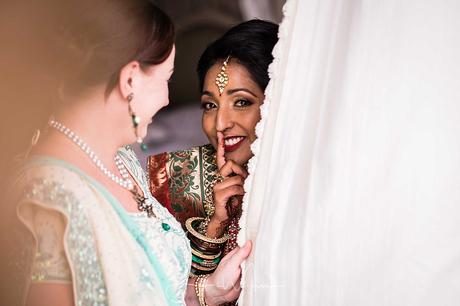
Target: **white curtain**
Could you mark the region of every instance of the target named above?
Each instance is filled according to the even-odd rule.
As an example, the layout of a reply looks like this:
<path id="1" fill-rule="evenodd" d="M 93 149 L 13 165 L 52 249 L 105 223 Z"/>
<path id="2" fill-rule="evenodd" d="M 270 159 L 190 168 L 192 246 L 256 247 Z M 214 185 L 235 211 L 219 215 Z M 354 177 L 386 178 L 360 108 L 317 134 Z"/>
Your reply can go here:
<path id="1" fill-rule="evenodd" d="M 362 306 L 398 305 L 405 306 L 460 306 L 460 0 L 349 0 L 288 0 L 284 8 L 285 16 L 280 29 L 280 40 L 274 51 L 275 59 L 270 68 L 271 81 L 267 89 L 262 119 L 257 128 L 259 139 L 252 145 L 256 155 L 249 163 L 250 176 L 246 182 L 247 193 L 244 200 L 239 242 L 250 239 L 254 242 L 253 252 L 245 267 L 243 282 L 244 288 L 240 301 L 245 306 L 261 305 Z"/>

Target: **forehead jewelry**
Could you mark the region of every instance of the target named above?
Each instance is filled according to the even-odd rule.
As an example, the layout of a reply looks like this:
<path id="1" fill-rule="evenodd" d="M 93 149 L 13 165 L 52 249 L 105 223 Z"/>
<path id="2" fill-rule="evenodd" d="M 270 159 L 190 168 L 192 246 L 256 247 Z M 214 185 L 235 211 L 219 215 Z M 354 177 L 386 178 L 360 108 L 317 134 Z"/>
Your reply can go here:
<path id="1" fill-rule="evenodd" d="M 215 84 L 217 85 L 219 92 L 219 96 L 221 96 L 223 92 L 225 87 L 228 83 L 229 79 L 228 75 L 226 72 L 226 70 L 230 56 L 228 56 L 225 60 L 222 65 L 221 70 L 217 76 L 216 75 Z"/>

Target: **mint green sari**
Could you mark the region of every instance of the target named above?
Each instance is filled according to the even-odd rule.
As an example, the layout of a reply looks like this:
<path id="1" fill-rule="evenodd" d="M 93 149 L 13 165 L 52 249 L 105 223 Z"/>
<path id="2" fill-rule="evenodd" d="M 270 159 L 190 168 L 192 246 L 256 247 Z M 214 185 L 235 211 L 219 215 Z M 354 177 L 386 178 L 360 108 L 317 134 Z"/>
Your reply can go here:
<path id="1" fill-rule="evenodd" d="M 119 150 L 119 155 L 145 195 L 153 201 L 155 213 L 158 218 L 148 218 L 144 213 L 128 213 L 113 195 L 99 183 L 74 166 L 64 161 L 49 157 L 36 157 L 26 162 L 15 185 L 19 195 L 18 216 L 35 236 L 34 253 L 39 254 L 48 237 L 36 237 L 34 218 L 37 211 L 55 211 L 62 215 L 66 221 L 63 248 L 70 272 L 76 305 L 183 305 L 190 267 L 191 255 L 189 243 L 179 223 L 152 196 L 149 192 L 145 175 L 134 153 L 130 149 L 124 148 Z M 31 266 L 41 267 L 39 277 L 33 273 L 38 269 L 32 269 L 31 281 L 56 282 L 55 278 L 43 268 L 44 264 L 36 261 Z M 165 230 L 161 223 L 168 223 L 169 229 Z"/>

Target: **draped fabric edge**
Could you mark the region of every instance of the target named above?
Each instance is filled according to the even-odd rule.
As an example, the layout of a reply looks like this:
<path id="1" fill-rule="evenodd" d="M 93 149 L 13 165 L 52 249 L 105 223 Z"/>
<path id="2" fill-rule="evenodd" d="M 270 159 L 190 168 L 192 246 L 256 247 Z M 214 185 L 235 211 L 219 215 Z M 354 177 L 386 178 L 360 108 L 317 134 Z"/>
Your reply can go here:
<path id="1" fill-rule="evenodd" d="M 261 107 L 261 118 L 256 127 L 256 133 L 257 139 L 251 144 L 251 150 L 254 155 L 248 162 L 248 176 L 244 184 L 245 194 L 243 198 L 242 209 L 242 213 L 239 223 L 240 230 L 237 239 L 238 245 L 242 245 L 248 240 L 255 240 L 254 234 L 248 226 L 248 221 L 249 207 L 251 207 L 251 218 L 256 218 L 255 223 L 259 221 L 263 203 L 254 198 L 255 185 L 255 181 L 263 183 L 258 185 L 264 185 L 263 181 L 267 178 L 260 172 L 269 170 L 258 167 L 260 152 L 264 149 L 265 154 L 269 156 L 271 151 L 269 148 L 272 139 L 262 138 L 267 131 L 269 118 L 277 113 L 274 109 L 279 107 L 276 101 L 280 101 L 282 94 L 282 82 L 286 69 L 289 49 L 291 42 L 297 4 L 297 0 L 287 0 L 283 7 L 283 19 L 279 27 L 278 36 L 278 41 L 272 52 L 274 58 L 268 69 L 270 80 L 265 91 L 265 97 L 263 105 Z M 250 266 L 254 259 L 254 249 L 256 246 L 253 242 L 253 249 L 250 256 L 242 265 L 242 273 L 241 284 L 242 290 L 238 302 L 239 305 L 244 305 L 245 301 L 252 301 L 251 286 L 255 286 Z"/>

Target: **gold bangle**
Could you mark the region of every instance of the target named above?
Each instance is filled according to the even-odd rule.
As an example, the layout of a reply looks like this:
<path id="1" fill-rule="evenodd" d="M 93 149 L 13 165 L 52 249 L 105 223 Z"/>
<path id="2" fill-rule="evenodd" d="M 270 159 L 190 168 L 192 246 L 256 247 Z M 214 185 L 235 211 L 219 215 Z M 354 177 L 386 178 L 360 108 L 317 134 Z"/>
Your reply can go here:
<path id="1" fill-rule="evenodd" d="M 213 268 L 213 269 L 217 268 L 218 264 L 220 260 L 219 261 L 211 260 L 206 260 L 195 258 L 197 259 L 192 259 L 192 263 L 201 267 L 206 268 Z"/>
<path id="2" fill-rule="evenodd" d="M 202 272 L 212 272 L 217 268 L 217 264 L 213 267 L 205 267 L 198 264 L 194 262 L 192 262 L 191 265 L 193 268 Z"/>
<path id="3" fill-rule="evenodd" d="M 208 255 L 204 254 L 193 248 L 191 248 L 192 254 L 199 257 L 203 259 L 212 260 L 220 257 L 222 253 L 223 252 L 220 252 L 214 255 Z"/>
<path id="4" fill-rule="evenodd" d="M 201 261 L 203 262 L 197 263 L 202 267 L 216 269 L 218 265 L 219 264 L 213 261 L 205 260 Z"/>
<path id="5" fill-rule="evenodd" d="M 210 238 L 200 233 L 193 228 L 192 223 L 199 220 L 203 220 L 206 218 L 198 217 L 190 217 L 192 218 L 187 219 L 185 224 L 186 226 L 187 231 L 192 235 L 203 241 L 210 243 L 218 244 L 222 244 L 226 242 L 228 240 L 228 236 L 229 235 L 225 234 L 220 238 Z"/>
<path id="6" fill-rule="evenodd" d="M 197 231 L 202 234 L 206 236 L 207 236 L 207 228 L 209 224 L 210 220 L 209 216 L 206 216 L 202 222 L 197 226 Z"/>
<path id="7" fill-rule="evenodd" d="M 201 304 L 200 301 L 200 292 L 199 288 L 200 276 L 196 276 L 198 277 L 195 279 L 194 285 L 195 293 L 200 304 Z"/>
<path id="8" fill-rule="evenodd" d="M 216 254 L 222 251 L 222 250 L 225 245 L 226 244 L 221 244 L 211 243 L 204 241 L 192 235 L 191 233 L 187 232 L 187 236 L 190 241 L 191 247 L 202 252 L 204 252 L 208 254 Z"/>
<path id="9" fill-rule="evenodd" d="M 209 275 L 201 275 L 197 277 L 195 281 L 195 292 L 198 299 L 199 303 L 200 306 L 209 306 L 206 304 L 205 297 L 205 284 Z"/>

